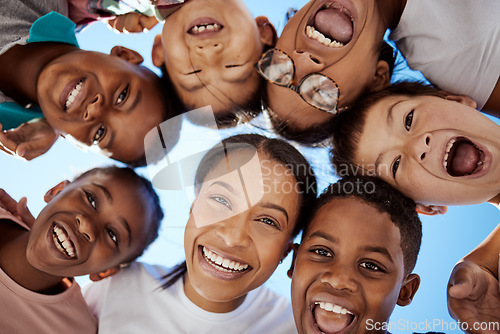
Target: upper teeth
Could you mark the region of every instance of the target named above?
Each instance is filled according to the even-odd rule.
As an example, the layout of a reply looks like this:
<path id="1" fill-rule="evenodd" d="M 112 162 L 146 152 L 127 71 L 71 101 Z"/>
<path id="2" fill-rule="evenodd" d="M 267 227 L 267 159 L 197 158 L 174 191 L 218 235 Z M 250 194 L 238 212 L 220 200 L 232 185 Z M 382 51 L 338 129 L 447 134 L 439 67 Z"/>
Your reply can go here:
<path id="1" fill-rule="evenodd" d="M 343 314 L 343 315 L 347 314 L 351 314 L 352 315 L 353 313 L 346 309 L 338 305 L 333 304 L 328 302 L 317 302 L 315 303 L 317 306 L 318 304 L 321 309 L 339 314 Z"/>
<path id="2" fill-rule="evenodd" d="M 456 140 L 454 139 L 452 139 L 448 144 L 446 148 L 446 149 L 443 161 L 443 165 L 445 169 L 447 169 L 448 161 L 447 161 L 449 154 L 450 151 L 454 144 Z"/>
<path id="3" fill-rule="evenodd" d="M 192 32 L 196 34 L 196 33 L 200 33 L 206 30 L 209 31 L 217 31 L 221 29 L 221 26 L 216 23 L 212 24 L 207 24 L 197 25 L 192 28 Z"/>
<path id="4" fill-rule="evenodd" d="M 53 239 L 54 243 L 58 249 L 58 250 L 72 258 L 75 257 L 75 251 L 72 243 L 69 238 L 69 237 L 66 233 L 66 231 L 57 226 L 54 226 L 53 231 Z"/>
<path id="5" fill-rule="evenodd" d="M 66 109 L 69 108 L 79 93 L 83 85 L 83 80 L 82 80 L 72 89 L 68 95 L 65 105 Z"/>
<path id="6" fill-rule="evenodd" d="M 205 247 L 203 247 L 203 253 L 206 260 L 215 268 L 221 271 L 228 272 L 242 271 L 248 268 L 248 264 L 241 263 L 224 258 L 208 249 Z"/>
<path id="7" fill-rule="evenodd" d="M 335 40 L 332 41 L 330 38 L 324 36 L 321 32 L 317 30 L 312 26 L 307 25 L 306 28 L 306 35 L 310 38 L 316 40 L 321 43 L 325 45 L 334 48 L 344 47 L 344 44 Z"/>

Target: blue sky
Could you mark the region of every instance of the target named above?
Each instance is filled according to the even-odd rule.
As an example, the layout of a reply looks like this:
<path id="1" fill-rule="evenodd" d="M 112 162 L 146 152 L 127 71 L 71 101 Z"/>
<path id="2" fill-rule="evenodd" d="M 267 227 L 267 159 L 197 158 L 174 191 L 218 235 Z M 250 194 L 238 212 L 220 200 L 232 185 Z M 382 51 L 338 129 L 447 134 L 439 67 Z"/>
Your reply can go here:
<path id="1" fill-rule="evenodd" d="M 450 272 L 456 262 L 482 241 L 497 224 L 499 215 L 497 209 L 487 203 L 465 207 L 451 207 L 446 215 L 435 217 L 421 217 L 423 222 L 423 244 L 415 271 L 422 277 L 422 283 L 412 305 L 402 308 L 397 306 L 390 321 L 397 322 L 409 322 L 422 326 L 427 322 L 441 321 L 452 322 L 448 314 L 446 303 L 446 286 Z M 43 206 L 43 194 L 52 186 L 85 170 L 94 166 L 110 164 L 112 161 L 92 153 L 83 152 L 61 138 L 48 153 L 30 162 L 19 160 L 0 153 L 0 164 L 2 172 L 0 176 L 0 186 L 17 199 L 23 196 L 28 196 L 28 204 L 34 213 L 38 213 Z M 174 265 L 184 258 L 182 241 L 184 227 L 189 209 L 189 199 L 185 192 L 178 192 L 158 190 L 166 215 L 159 238 L 150 248 L 143 257 L 143 261 L 168 265 Z M 124 45 L 139 51 L 145 58 L 145 65 L 151 68 L 150 53 L 152 42 L 155 35 L 161 32 L 160 25 L 145 35 L 117 35 L 98 22 L 79 34 L 81 48 L 107 52 L 115 45 Z M 289 7 L 300 7 L 305 4 L 306 0 L 246 0 L 247 4 L 254 15 L 266 15 L 280 32 L 285 23 L 284 14 Z M 182 151 L 194 147 L 201 142 L 216 142 L 219 134 L 206 130 L 200 138 L 200 129 L 195 127 L 183 127 L 181 138 Z M 309 160 L 313 162 L 321 176 L 323 186 L 334 180 L 328 164 L 326 151 L 317 149 L 304 150 Z M 281 265 L 267 284 L 284 295 L 289 296 L 290 281 L 286 275 L 291 259 L 290 255 Z M 436 331 L 442 330 L 448 333 L 460 332 L 435 327 Z M 143 168 L 138 171 L 148 177 L 148 171 Z M 410 333 L 411 331 L 395 330 L 399 333 Z M 88 279 L 82 278 L 79 282 L 86 283 Z"/>

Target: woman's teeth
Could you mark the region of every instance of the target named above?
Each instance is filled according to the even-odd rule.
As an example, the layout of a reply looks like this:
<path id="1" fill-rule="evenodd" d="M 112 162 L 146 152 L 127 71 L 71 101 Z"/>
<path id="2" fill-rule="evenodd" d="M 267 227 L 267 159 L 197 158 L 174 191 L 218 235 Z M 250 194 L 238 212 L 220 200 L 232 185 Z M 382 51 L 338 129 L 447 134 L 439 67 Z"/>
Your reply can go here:
<path id="1" fill-rule="evenodd" d="M 230 273 L 235 272 L 242 272 L 248 268 L 248 264 L 241 263 L 224 258 L 217 254 L 211 251 L 205 247 L 203 247 L 203 253 L 205 260 L 215 268 L 221 271 Z"/>
<path id="2" fill-rule="evenodd" d="M 74 247 L 70 239 L 65 230 L 55 225 L 53 229 L 53 240 L 56 247 L 60 252 L 70 257 L 71 258 L 75 258 L 76 256 Z"/>
<path id="3" fill-rule="evenodd" d="M 328 46 L 334 48 L 339 48 L 344 46 L 344 44 L 335 40 L 332 41 L 330 38 L 326 37 L 312 26 L 308 25 L 307 27 L 306 25 L 306 34 L 309 38 L 313 39 L 326 46 Z"/>
<path id="4" fill-rule="evenodd" d="M 73 102 L 76 98 L 80 91 L 83 85 L 83 81 L 82 79 L 70 92 L 66 100 L 65 107 L 67 109 L 71 106 Z"/>
<path id="5" fill-rule="evenodd" d="M 338 305 L 333 304 L 328 302 L 317 302 L 314 304 L 319 305 L 319 307 L 323 310 L 345 315 L 346 314 L 350 314 L 352 315 L 353 313 L 346 309 Z"/>

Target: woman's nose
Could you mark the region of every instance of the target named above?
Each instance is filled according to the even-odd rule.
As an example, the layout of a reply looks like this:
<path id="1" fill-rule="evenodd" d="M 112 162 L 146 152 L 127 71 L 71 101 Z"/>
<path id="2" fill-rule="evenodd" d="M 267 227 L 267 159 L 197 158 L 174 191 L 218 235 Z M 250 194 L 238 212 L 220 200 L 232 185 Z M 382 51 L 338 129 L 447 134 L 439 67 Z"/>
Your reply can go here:
<path id="1" fill-rule="evenodd" d="M 250 238 L 248 234 L 248 222 L 245 218 L 243 220 L 244 214 L 240 214 L 240 215 L 230 218 L 222 222 L 218 223 L 216 232 L 219 237 L 223 240 L 226 246 L 231 247 L 245 247 L 249 246 L 250 242 Z"/>
<path id="2" fill-rule="evenodd" d="M 319 72 L 324 69 L 324 63 L 318 58 L 313 54 L 306 51 L 295 50 L 292 54 L 292 57 L 294 61 L 295 66 L 294 85 L 298 85 L 303 78 L 310 73 L 314 73 Z"/>

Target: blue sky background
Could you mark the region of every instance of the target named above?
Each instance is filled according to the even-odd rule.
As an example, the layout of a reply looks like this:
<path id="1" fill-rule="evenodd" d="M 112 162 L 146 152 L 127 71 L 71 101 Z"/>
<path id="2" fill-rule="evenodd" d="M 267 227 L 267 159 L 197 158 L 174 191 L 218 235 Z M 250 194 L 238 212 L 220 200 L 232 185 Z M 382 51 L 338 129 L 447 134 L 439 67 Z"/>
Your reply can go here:
<path id="1" fill-rule="evenodd" d="M 402 321 L 424 326 L 426 322 L 441 321 L 452 323 L 453 319 L 449 317 L 446 304 L 446 286 L 450 272 L 456 262 L 481 242 L 498 223 L 498 210 L 488 203 L 465 207 L 450 207 L 447 215 L 435 217 L 421 217 L 423 222 L 423 244 L 415 271 L 423 280 L 412 304 L 403 308 L 397 306 L 390 320 L 396 323 Z M 22 161 L 0 153 L 0 186 L 17 199 L 27 195 L 29 208 L 36 214 L 43 208 L 43 194 L 52 186 L 67 178 L 70 179 L 91 167 L 112 164 L 111 160 L 92 153 L 82 151 L 61 138 L 48 153 L 30 162 Z M 190 202 L 187 192 L 158 190 L 166 215 L 159 238 L 149 249 L 141 260 L 170 266 L 184 260 L 183 239 L 184 224 L 187 220 Z M 80 46 L 85 49 L 107 52 L 115 45 L 124 45 L 140 52 L 145 58 L 145 65 L 153 69 L 150 54 L 154 36 L 161 33 L 161 24 L 147 34 L 131 35 L 118 35 L 106 28 L 104 24 L 96 23 L 78 35 Z M 254 16 L 266 15 L 280 32 L 285 24 L 285 12 L 290 7 L 299 8 L 307 2 L 304 0 L 245 0 Z M 215 144 L 220 136 L 217 132 L 198 128 L 194 126 L 183 126 L 180 142 L 172 154 L 194 150 L 202 144 L 207 145 Z M 304 149 L 305 154 L 313 165 L 322 180 L 321 187 L 334 180 L 327 158 L 327 152 L 323 149 Z M 285 296 L 289 296 L 290 282 L 286 275 L 291 259 L 290 255 L 279 267 L 267 284 Z M 459 330 L 449 330 L 437 326 L 432 328 L 417 327 L 414 331 L 421 332 L 432 330 L 458 334 Z M 397 328 L 393 333 L 411 333 L 411 330 L 402 330 Z M 137 171 L 148 177 L 148 169 L 142 168 Z M 87 284 L 88 278 L 78 278 L 79 283 Z"/>

